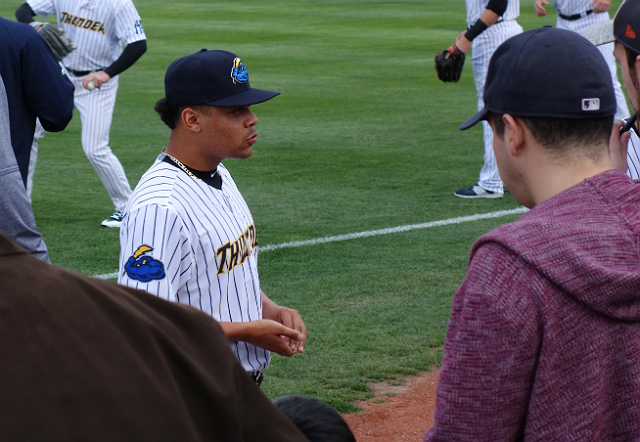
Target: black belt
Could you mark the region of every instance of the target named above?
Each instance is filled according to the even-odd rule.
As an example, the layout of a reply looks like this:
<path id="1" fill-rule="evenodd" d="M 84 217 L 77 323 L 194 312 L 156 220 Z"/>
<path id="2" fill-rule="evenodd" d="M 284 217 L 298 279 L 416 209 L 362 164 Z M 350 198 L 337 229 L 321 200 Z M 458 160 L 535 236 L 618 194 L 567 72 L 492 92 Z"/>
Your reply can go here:
<path id="1" fill-rule="evenodd" d="M 569 15 L 565 15 L 560 13 L 557 14 L 563 19 L 569 21 L 574 21 L 580 19 L 589 15 L 593 12 L 593 10 L 589 10 L 584 13 L 580 14 Z"/>
<path id="2" fill-rule="evenodd" d="M 255 371 L 253 372 L 248 372 L 249 375 L 259 388 L 264 378 L 264 374 L 260 371 Z"/>
<path id="3" fill-rule="evenodd" d="M 83 77 L 92 73 L 101 71 L 101 69 L 99 70 L 79 71 L 77 71 L 67 68 L 66 69 L 75 76 L 78 77 Z"/>

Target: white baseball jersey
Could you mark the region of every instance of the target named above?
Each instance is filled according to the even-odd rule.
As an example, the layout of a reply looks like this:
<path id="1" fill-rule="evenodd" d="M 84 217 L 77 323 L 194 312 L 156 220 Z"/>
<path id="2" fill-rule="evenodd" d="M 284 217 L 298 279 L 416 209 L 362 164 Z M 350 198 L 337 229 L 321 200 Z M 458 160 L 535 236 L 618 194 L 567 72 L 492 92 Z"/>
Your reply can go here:
<path id="1" fill-rule="evenodd" d="M 476 23 L 486 8 L 490 0 L 466 0 L 467 22 L 468 26 L 470 27 Z M 509 0 L 505 11 L 502 16 L 503 20 L 514 20 L 519 16 L 520 8 L 519 0 Z"/>
<path id="2" fill-rule="evenodd" d="M 76 44 L 77 48 L 63 59 L 62 63 L 67 69 L 80 72 L 104 70 L 122 55 L 122 46 L 146 39 L 140 17 L 131 0 L 28 0 L 28 4 L 36 15 L 43 17 L 55 13 L 59 24 Z M 82 125 L 81 141 L 84 152 L 96 171 L 101 181 L 108 192 L 116 211 L 123 211 L 131 192 L 131 189 L 123 167 L 109 146 L 109 135 L 118 86 L 118 75 L 112 78 L 100 88 L 90 92 L 82 86 L 83 77 L 69 72 L 69 77 L 75 87 L 74 104 L 80 113 Z M 39 141 L 44 135 L 44 130 L 35 134 L 31 155 L 28 188 L 32 189 L 32 182 L 36 161 Z"/>
<path id="3" fill-rule="evenodd" d="M 588 11 L 593 9 L 592 0 L 553 0 L 553 5 L 557 12 L 564 14 L 562 15 L 570 16 L 578 14 L 584 14 Z"/>
<path id="4" fill-rule="evenodd" d="M 146 39 L 140 17 L 131 0 L 28 0 L 28 4 L 37 15 L 44 17 L 50 14 L 55 14 L 59 24 L 76 44 L 77 49 L 64 58 L 63 62 L 66 67 L 76 71 L 86 71 L 103 69 L 111 65 L 122 54 L 122 44 L 127 45 L 134 42 Z"/>
<path id="5" fill-rule="evenodd" d="M 483 94 L 488 67 L 491 57 L 500 44 L 509 38 L 522 32 L 522 27 L 514 20 L 519 16 L 520 6 L 519 0 L 509 0 L 501 20 L 484 31 L 473 40 L 471 54 L 472 66 L 478 101 L 478 111 L 484 107 Z M 493 149 L 493 134 L 489 124 L 483 120 L 484 163 L 479 175 L 478 185 L 486 190 L 503 194 L 503 184 L 500 177 Z M 467 22 L 470 27 L 478 20 L 488 4 L 490 0 L 466 0 L 467 14 Z"/>
<path id="6" fill-rule="evenodd" d="M 634 129 L 632 129 L 627 152 L 627 160 L 628 164 L 627 175 L 634 179 L 640 179 L 640 139 Z"/>
<path id="7" fill-rule="evenodd" d="M 222 179 L 222 187 L 220 191 L 171 164 L 164 161 L 165 155 L 161 154 L 151 168 L 144 174 L 129 201 L 120 231 L 121 246 L 119 283 L 151 293 L 165 299 L 192 306 L 223 322 L 248 322 L 262 318 L 261 292 L 258 274 L 258 256 L 256 230 L 250 210 L 226 168 L 220 164 L 217 169 Z M 270 356 L 268 351 L 245 342 L 231 342 L 231 347 L 247 372 L 260 370 L 269 366 Z"/>
<path id="8" fill-rule="evenodd" d="M 556 27 L 562 29 L 570 30 L 578 33 L 582 35 L 586 29 L 596 23 L 607 21 L 610 19 L 608 12 L 586 14 L 586 11 L 593 10 L 592 0 L 554 0 L 553 5 L 557 12 L 566 16 L 581 15 L 581 19 L 569 20 L 564 19 L 558 15 L 557 20 Z M 598 47 L 609 67 L 611 73 L 616 99 L 617 107 L 615 117 L 617 119 L 625 119 L 629 117 L 629 111 L 621 85 L 618 79 L 616 59 L 613 55 L 614 43 L 598 46 Z"/>

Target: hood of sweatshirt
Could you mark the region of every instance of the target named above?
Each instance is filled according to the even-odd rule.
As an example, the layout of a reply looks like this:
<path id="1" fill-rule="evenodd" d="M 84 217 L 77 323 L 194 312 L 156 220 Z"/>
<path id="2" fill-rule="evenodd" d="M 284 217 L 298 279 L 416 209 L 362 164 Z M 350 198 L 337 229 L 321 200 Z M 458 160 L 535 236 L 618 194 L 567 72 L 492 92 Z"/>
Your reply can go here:
<path id="1" fill-rule="evenodd" d="M 541 203 L 525 214 L 516 222 L 502 226 L 479 238 L 472 249 L 471 258 L 479 247 L 487 243 L 497 243 L 519 257 L 560 290 L 596 312 L 609 318 L 621 321 L 640 321 L 640 179 L 637 183 L 618 170 L 610 170 L 590 178 Z"/>

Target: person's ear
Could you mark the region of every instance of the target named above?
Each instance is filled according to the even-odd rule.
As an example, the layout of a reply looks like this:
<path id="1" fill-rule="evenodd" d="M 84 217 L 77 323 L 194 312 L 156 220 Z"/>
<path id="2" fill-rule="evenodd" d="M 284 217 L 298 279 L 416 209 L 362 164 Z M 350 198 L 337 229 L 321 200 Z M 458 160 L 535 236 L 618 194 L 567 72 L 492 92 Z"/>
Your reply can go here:
<path id="1" fill-rule="evenodd" d="M 504 114 L 502 118 L 505 125 L 505 141 L 507 148 L 507 150 L 511 156 L 518 156 L 523 148 L 526 137 L 525 138 L 526 127 L 524 123 L 520 118 L 514 117 L 508 114 Z"/>
<path id="2" fill-rule="evenodd" d="M 181 118 L 184 125 L 187 129 L 193 132 L 201 132 L 200 117 L 200 113 L 195 110 L 191 108 L 187 107 L 182 111 Z"/>

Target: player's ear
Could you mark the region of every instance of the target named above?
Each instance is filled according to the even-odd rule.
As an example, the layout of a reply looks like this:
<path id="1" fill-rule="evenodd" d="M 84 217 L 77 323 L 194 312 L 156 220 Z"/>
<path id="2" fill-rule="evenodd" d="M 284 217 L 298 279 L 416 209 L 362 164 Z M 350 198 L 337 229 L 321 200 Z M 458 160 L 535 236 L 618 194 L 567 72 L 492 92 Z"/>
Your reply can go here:
<path id="1" fill-rule="evenodd" d="M 505 132 L 504 136 L 508 152 L 513 156 L 517 156 L 520 152 L 525 140 L 525 132 L 527 129 L 522 119 L 512 116 L 508 114 L 504 114 L 502 118 L 505 125 Z"/>
<path id="2" fill-rule="evenodd" d="M 181 113 L 181 119 L 185 127 L 189 130 L 193 132 L 200 132 L 201 130 L 200 114 L 195 110 L 187 106 Z"/>

